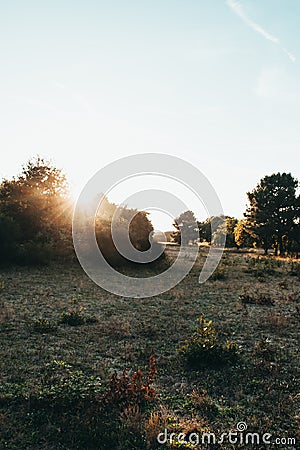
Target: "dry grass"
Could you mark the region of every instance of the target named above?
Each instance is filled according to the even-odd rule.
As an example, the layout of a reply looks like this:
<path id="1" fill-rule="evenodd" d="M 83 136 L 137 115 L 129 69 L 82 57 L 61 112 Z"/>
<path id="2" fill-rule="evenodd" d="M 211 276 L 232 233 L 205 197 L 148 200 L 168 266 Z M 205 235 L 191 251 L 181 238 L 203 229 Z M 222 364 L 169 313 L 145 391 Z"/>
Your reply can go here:
<path id="1" fill-rule="evenodd" d="M 29 420 L 28 410 L 16 406 L 21 392 L 29 392 L 42 382 L 46 365 L 52 360 L 62 360 L 85 373 L 99 377 L 105 382 L 114 371 L 121 373 L 125 367 L 129 370 L 147 366 L 152 349 L 156 352 L 158 371 L 155 386 L 158 397 L 152 406 L 143 411 L 133 405 L 124 409 L 116 419 L 120 425 L 120 436 L 133 436 L 135 432 L 143 440 L 126 442 L 126 447 L 137 450 L 163 448 L 155 443 L 155 435 L 166 427 L 177 430 L 193 430 L 230 431 L 238 421 L 245 421 L 250 429 L 263 430 L 276 436 L 284 434 L 293 437 L 297 432 L 297 385 L 299 321 L 299 292 L 300 284 L 296 262 L 290 263 L 285 261 L 260 263 L 264 258 L 249 264 L 248 255 L 227 252 L 220 268 L 226 272 L 226 278 L 218 277 L 202 285 L 198 284 L 199 269 L 203 263 L 206 250 L 201 248 L 201 254 L 193 270 L 181 283 L 170 291 L 150 299 L 124 299 L 108 293 L 92 283 L 78 265 L 44 268 L 2 268 L 0 298 L 0 350 L 1 372 L 0 409 L 0 448 L 13 450 L 28 449 L 64 449 L 75 450 L 76 446 L 62 447 L 62 434 L 72 432 L 66 429 L 52 434 L 46 427 L 40 430 Z M 188 370 L 176 349 L 190 336 L 201 311 L 208 320 L 212 318 L 219 338 L 223 341 L 230 339 L 239 345 L 239 359 L 235 364 L 221 369 L 202 368 L 200 372 Z M 73 327 L 61 324 L 60 319 L 74 296 L 78 297 L 85 313 L 97 319 L 94 323 Z M 38 316 L 58 325 L 54 332 L 36 333 L 28 325 Z M 272 306 L 250 301 L 243 305 L 238 297 L 246 292 L 258 299 L 262 292 L 274 301 Z M 122 443 L 117 446 L 112 440 L 110 449 L 122 449 Z M 264 267 L 269 268 L 262 278 L 261 273 Z"/>

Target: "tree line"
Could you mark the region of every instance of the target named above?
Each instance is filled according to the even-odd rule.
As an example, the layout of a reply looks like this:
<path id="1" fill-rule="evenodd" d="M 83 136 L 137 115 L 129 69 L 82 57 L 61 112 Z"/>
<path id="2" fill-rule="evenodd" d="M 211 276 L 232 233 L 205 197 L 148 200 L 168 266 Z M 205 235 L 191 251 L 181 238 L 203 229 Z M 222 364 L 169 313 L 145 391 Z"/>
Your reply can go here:
<path id="1" fill-rule="evenodd" d="M 174 242 L 180 243 L 183 235 L 186 241 L 181 243 L 185 245 L 189 243 L 199 241 L 219 246 L 226 235 L 226 247 L 247 248 L 263 248 L 266 255 L 271 248 L 275 254 L 280 256 L 291 255 L 299 256 L 300 248 L 300 197 L 297 193 L 299 182 L 289 173 L 277 173 L 263 178 L 252 191 L 247 193 L 248 203 L 243 219 L 239 220 L 236 218 L 222 215 L 209 218 L 204 221 L 197 221 L 195 215 L 192 211 L 186 211 L 174 220 L 174 226 L 176 231 L 171 234 Z M 216 231 L 211 235 L 212 228 Z"/>
<path id="2" fill-rule="evenodd" d="M 0 184 L 0 262 L 14 262 L 27 264 L 36 263 L 46 263 L 55 258 L 71 259 L 75 257 L 72 239 L 72 217 L 74 205 L 70 199 L 66 177 L 61 170 L 41 158 L 35 158 L 23 166 L 20 174 L 10 180 L 4 179 Z M 183 212 L 174 222 L 175 232 L 171 234 L 173 241 L 179 243 L 184 239 L 183 245 L 198 241 L 220 246 L 222 239 L 226 234 L 226 246 L 239 248 L 248 247 L 262 247 L 266 254 L 271 247 L 277 255 L 298 255 L 300 248 L 300 226 L 299 222 L 300 200 L 297 194 L 298 182 L 291 174 L 278 173 L 263 178 L 253 190 L 247 193 L 248 205 L 242 220 L 227 216 L 212 217 L 202 222 L 197 221 L 192 211 Z M 147 212 L 134 210 L 124 207 L 118 215 L 118 233 L 125 238 L 126 231 L 129 226 L 130 241 L 137 250 L 144 251 L 150 248 L 149 236 L 154 231 Z M 106 259 L 114 265 L 124 263 L 124 259 L 118 253 L 111 236 L 111 220 L 118 206 L 104 198 L 95 221 L 95 231 L 98 244 Z M 87 217 L 88 212 L 82 211 L 82 228 Z M 215 231 L 212 236 L 211 225 Z"/>
<path id="3" fill-rule="evenodd" d="M 38 157 L 28 162 L 23 168 L 19 175 L 10 180 L 3 180 L 0 185 L 0 262 L 10 262 L 24 264 L 46 264 L 55 259 L 71 260 L 75 258 L 72 237 L 72 218 L 74 206 L 69 195 L 67 180 L 62 171 L 43 159 Z M 153 231 L 153 227 L 148 217 L 148 213 L 123 207 L 119 209 L 117 228 L 118 235 L 125 240 L 128 227 L 130 240 L 136 249 L 141 251 L 150 249 L 149 235 Z M 100 249 L 107 261 L 113 265 L 125 264 L 125 260 L 118 252 L 112 239 L 111 228 L 112 217 L 118 206 L 109 202 L 107 198 L 99 194 L 99 201 L 102 196 L 102 207 L 98 210 L 95 220 L 95 228 L 96 238 Z M 89 214 L 88 204 L 87 208 L 82 210 L 80 224 L 84 233 L 85 224 Z"/>

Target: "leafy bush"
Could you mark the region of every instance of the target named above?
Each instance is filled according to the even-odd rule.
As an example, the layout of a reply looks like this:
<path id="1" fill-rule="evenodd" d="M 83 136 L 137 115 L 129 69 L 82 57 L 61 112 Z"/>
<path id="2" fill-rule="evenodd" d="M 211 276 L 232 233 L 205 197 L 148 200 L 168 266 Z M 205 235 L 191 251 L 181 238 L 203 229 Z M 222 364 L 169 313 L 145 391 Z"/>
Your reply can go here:
<path id="1" fill-rule="evenodd" d="M 193 368 L 202 368 L 208 366 L 218 367 L 230 363 L 234 362 L 237 356 L 237 345 L 228 340 L 224 343 L 219 343 L 214 326 L 213 325 L 212 320 L 208 321 L 201 314 L 198 320 L 198 324 L 192 336 L 179 348 L 179 352 L 185 357 L 189 366 Z"/>

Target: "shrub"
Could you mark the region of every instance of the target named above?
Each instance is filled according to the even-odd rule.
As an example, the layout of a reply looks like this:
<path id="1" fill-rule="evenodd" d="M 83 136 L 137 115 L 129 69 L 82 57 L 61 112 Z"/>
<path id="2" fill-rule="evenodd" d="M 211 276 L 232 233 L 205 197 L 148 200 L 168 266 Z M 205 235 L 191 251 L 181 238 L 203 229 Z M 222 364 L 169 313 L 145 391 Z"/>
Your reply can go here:
<path id="1" fill-rule="evenodd" d="M 202 368 L 208 366 L 218 367 L 235 361 L 237 354 L 237 345 L 228 340 L 223 344 L 218 342 L 215 329 L 213 325 L 212 320 L 208 321 L 201 314 L 198 320 L 198 324 L 192 336 L 185 341 L 184 345 L 179 348 L 179 352 L 185 357 L 189 366 L 193 368 Z"/>
<path id="2" fill-rule="evenodd" d="M 77 310 L 79 311 L 72 311 L 64 312 L 62 313 L 60 322 L 63 324 L 66 324 L 70 326 L 79 326 L 85 324 L 85 318 L 81 311 Z"/>
<path id="3" fill-rule="evenodd" d="M 19 240 L 20 242 L 21 230 L 19 226 L 14 219 L 8 216 L 1 212 L 0 213 L 0 246 L 1 250 L 0 257 L 0 261 L 13 261 L 17 252 Z"/>
<path id="4" fill-rule="evenodd" d="M 143 406 L 146 402 L 154 399 L 156 395 L 155 390 L 152 385 L 153 382 L 157 373 L 156 362 L 153 355 L 150 355 L 150 362 L 149 371 L 147 375 L 140 369 L 130 375 L 128 375 L 125 369 L 120 377 L 115 372 L 111 377 L 110 384 L 105 396 L 105 400 L 108 404 L 116 406 L 117 405 L 136 405 Z"/>
<path id="5" fill-rule="evenodd" d="M 93 315 L 85 314 L 85 309 L 80 303 L 78 297 L 73 297 L 70 301 L 70 305 L 69 309 L 61 314 L 60 323 L 69 325 L 70 326 L 80 326 L 86 324 L 92 324 L 97 322 L 97 318 Z"/>

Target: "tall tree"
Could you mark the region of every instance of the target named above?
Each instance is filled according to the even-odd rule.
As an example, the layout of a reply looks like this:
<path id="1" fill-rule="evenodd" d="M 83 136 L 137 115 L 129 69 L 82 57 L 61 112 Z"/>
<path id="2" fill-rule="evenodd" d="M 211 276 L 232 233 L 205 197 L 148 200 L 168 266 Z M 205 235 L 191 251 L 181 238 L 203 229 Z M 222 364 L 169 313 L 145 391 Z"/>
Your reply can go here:
<path id="1" fill-rule="evenodd" d="M 247 225 L 247 220 L 245 219 L 241 219 L 237 224 L 234 229 L 234 239 L 237 246 L 237 247 L 241 248 L 246 247 L 252 247 L 254 244 L 254 239 Z"/>
<path id="2" fill-rule="evenodd" d="M 24 166 L 21 173 L 18 177 L 11 180 L 4 180 L 0 186 L 0 212 L 8 217 L 12 218 L 22 231 L 22 241 L 35 240 L 49 241 L 58 237 L 62 230 L 62 228 L 68 224 L 70 233 L 71 219 L 71 207 L 67 200 L 67 192 L 68 194 L 66 179 L 62 172 L 44 160 L 38 157 L 38 158 L 31 160 Z"/>
<path id="3" fill-rule="evenodd" d="M 224 215 L 221 215 L 217 216 L 213 216 L 209 218 L 202 222 L 198 222 L 199 236 L 201 242 L 205 241 L 206 242 L 211 243 L 212 239 L 212 236 L 211 229 L 217 230 L 224 222 L 225 221 L 225 217 Z"/>
<path id="4" fill-rule="evenodd" d="M 224 243 L 224 239 L 226 236 L 226 241 L 225 246 L 230 248 L 231 247 L 235 247 L 239 248 L 235 241 L 234 230 L 238 223 L 237 219 L 233 217 L 226 216 L 225 220 L 219 224 L 219 225 L 213 235 L 212 243 L 216 245 L 220 245 L 223 241 Z"/>
<path id="5" fill-rule="evenodd" d="M 299 217 L 299 201 L 296 194 L 298 182 L 290 173 L 278 173 L 263 177 L 253 191 L 247 193 L 249 204 L 245 214 L 247 221 L 247 225 L 251 231 L 252 235 L 257 239 L 259 243 L 264 249 L 266 255 L 271 247 L 275 247 L 275 253 L 283 255 L 285 250 L 284 245 L 284 241 L 289 235 Z"/>
<path id="6" fill-rule="evenodd" d="M 176 230 L 172 235 L 173 240 L 179 244 L 188 245 L 190 241 L 194 242 L 199 236 L 198 227 L 196 219 L 194 214 L 192 211 L 188 210 L 179 215 L 174 221 L 173 225 Z"/>

